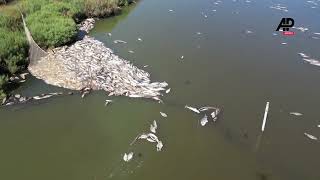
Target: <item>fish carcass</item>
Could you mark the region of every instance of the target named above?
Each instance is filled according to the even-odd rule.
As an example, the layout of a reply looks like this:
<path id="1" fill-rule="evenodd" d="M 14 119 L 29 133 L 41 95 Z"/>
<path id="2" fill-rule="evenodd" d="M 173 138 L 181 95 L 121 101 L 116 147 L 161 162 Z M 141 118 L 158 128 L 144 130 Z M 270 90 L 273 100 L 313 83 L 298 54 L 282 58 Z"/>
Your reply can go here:
<path id="1" fill-rule="evenodd" d="M 206 114 L 200 121 L 201 126 L 205 126 L 208 122 L 208 119 Z"/>
<path id="2" fill-rule="evenodd" d="M 185 104 L 185 108 L 190 110 L 196 113 L 200 114 L 200 111 L 196 108 L 186 105 Z"/>
<path id="3" fill-rule="evenodd" d="M 124 154 L 123 159 L 125 162 L 129 162 L 133 157 L 134 153 L 132 152 L 128 153 L 129 154 L 126 153 Z"/>
<path id="4" fill-rule="evenodd" d="M 160 112 L 160 114 L 161 116 L 166 118 L 167 116 L 167 114 L 162 112 Z"/>
<path id="5" fill-rule="evenodd" d="M 303 134 L 309 138 L 309 139 L 314 140 L 318 140 L 318 138 L 310 134 L 306 133 Z"/>
<path id="6" fill-rule="evenodd" d="M 156 133 L 156 130 L 158 126 L 157 125 L 156 120 L 154 120 L 152 124 L 150 126 L 150 130 L 152 133 Z"/>
<path id="7" fill-rule="evenodd" d="M 162 141 L 158 141 L 157 145 L 156 146 L 158 152 L 162 150 L 163 146 L 163 145 Z"/>

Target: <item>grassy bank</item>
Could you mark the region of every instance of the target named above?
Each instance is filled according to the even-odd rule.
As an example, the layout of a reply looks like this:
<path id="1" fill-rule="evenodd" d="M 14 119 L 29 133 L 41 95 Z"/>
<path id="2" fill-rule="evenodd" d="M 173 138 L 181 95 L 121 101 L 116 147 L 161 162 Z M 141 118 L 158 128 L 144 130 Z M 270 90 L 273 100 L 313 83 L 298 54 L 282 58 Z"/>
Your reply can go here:
<path id="1" fill-rule="evenodd" d="M 77 23 L 88 17 L 106 17 L 120 13 L 121 9 L 120 7 L 131 3 L 131 0 L 0 0 L 0 85 L 0 99 L 2 99 L 9 90 L 6 88 L 9 77 L 13 74 L 18 73 L 26 68 L 27 64 L 28 49 L 28 45 L 23 31 L 22 22 L 20 15 L 20 11 L 25 15 L 27 25 L 30 30 L 35 41 L 44 49 L 52 48 L 64 45 L 74 41 L 77 34 Z"/>

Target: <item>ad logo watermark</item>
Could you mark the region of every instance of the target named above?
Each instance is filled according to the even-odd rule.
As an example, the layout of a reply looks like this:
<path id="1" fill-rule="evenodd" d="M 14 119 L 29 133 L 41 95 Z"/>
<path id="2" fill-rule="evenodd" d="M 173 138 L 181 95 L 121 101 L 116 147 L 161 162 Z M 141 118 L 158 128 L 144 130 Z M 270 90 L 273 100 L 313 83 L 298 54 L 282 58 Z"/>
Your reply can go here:
<path id="1" fill-rule="evenodd" d="M 294 19 L 292 18 L 282 18 L 282 19 L 276 30 L 276 31 L 280 31 L 280 27 L 281 29 L 282 27 L 283 35 L 290 36 L 294 35 L 295 33 L 292 31 L 290 31 L 290 28 L 294 26 Z"/>

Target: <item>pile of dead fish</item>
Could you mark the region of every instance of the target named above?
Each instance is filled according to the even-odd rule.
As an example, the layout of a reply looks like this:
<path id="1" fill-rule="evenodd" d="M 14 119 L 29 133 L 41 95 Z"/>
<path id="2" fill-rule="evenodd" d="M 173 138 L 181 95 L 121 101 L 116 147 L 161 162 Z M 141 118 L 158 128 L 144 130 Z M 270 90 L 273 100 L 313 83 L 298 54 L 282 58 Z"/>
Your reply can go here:
<path id="1" fill-rule="evenodd" d="M 200 120 L 201 127 L 202 126 L 204 126 L 209 122 L 207 118 L 212 119 L 213 122 L 216 122 L 218 118 L 221 111 L 220 108 L 209 106 L 205 106 L 198 109 L 198 108 L 193 107 L 186 105 L 185 108 L 198 114 L 204 114 L 204 115 Z"/>
<path id="2" fill-rule="evenodd" d="M 8 106 L 17 104 L 21 104 L 34 100 L 39 100 L 46 99 L 50 98 L 54 96 L 60 96 L 64 94 L 61 92 L 55 92 L 57 93 L 53 93 L 43 94 L 31 97 L 26 97 L 19 94 L 11 95 L 4 98 L 1 103 L 1 106 Z"/>
<path id="3" fill-rule="evenodd" d="M 120 95 L 136 98 L 144 97 L 145 98 L 151 98 L 160 102 L 161 91 L 166 91 L 165 87 L 169 85 L 165 82 L 151 82 L 149 78 L 150 74 L 143 70 L 139 69 L 128 61 L 121 58 L 113 53 L 111 49 L 105 47 L 103 43 L 86 35 L 83 39 L 70 46 L 66 46 L 54 49 L 52 53 L 45 57 L 35 65 L 29 68 L 30 72 L 39 79 L 43 79 L 46 83 L 65 88 L 76 90 L 80 90 L 85 88 L 89 88 L 93 90 L 104 90 L 108 92 L 110 96 L 113 95 L 119 96 Z M 49 64 L 53 64 L 51 69 Z M 38 68 L 34 66 L 39 66 Z"/>
<path id="4" fill-rule="evenodd" d="M 320 60 L 315 59 L 311 58 L 309 58 L 311 57 L 303 53 L 298 53 L 303 59 L 305 61 L 311 64 L 311 65 L 320 66 Z"/>
<path id="5" fill-rule="evenodd" d="M 85 20 L 78 25 L 78 27 L 80 31 L 85 31 L 83 32 L 90 33 L 88 32 L 94 28 L 95 20 L 96 19 L 90 18 L 89 18 Z"/>

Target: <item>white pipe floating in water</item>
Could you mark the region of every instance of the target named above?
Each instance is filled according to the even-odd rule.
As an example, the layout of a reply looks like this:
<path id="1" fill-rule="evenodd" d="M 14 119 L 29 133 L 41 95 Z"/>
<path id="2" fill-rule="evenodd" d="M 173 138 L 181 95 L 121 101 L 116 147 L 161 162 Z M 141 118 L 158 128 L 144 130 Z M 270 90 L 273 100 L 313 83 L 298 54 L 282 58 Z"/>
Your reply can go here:
<path id="1" fill-rule="evenodd" d="M 262 133 L 264 131 L 266 122 L 269 109 L 269 102 L 267 102 L 266 105 L 264 116 L 263 120 L 262 129 L 261 127 Z"/>

